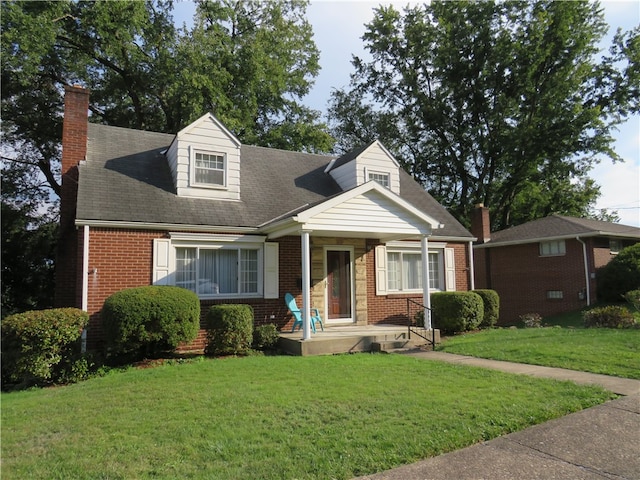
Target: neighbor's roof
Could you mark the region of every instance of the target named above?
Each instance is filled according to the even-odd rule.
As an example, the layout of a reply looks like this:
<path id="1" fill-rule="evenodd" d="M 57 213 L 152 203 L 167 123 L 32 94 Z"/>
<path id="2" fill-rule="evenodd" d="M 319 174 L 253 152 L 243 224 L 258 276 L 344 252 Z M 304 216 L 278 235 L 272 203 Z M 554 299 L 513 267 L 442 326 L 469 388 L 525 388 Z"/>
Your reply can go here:
<path id="1" fill-rule="evenodd" d="M 640 238 L 640 228 L 609 222 L 558 215 L 553 215 L 503 230 L 491 233 L 489 241 L 476 247 L 480 248 L 537 242 L 547 240 L 573 238 L 578 237 L 607 236 L 627 238 Z"/>
<path id="2" fill-rule="evenodd" d="M 117 222 L 150 224 L 195 226 L 216 226 L 251 229 L 323 201 L 342 192 L 331 176 L 323 171 L 334 157 L 245 145 L 241 146 L 240 176 L 241 182 L 240 201 L 177 197 L 168 163 L 164 154 L 175 135 L 157 133 L 93 124 L 89 124 L 87 158 L 79 168 L 80 175 L 76 218 L 83 222 Z M 434 236 L 472 239 L 471 234 L 445 209 L 405 172 L 401 171 L 400 180 L 401 198 L 443 224 L 444 228 L 436 231 Z"/>

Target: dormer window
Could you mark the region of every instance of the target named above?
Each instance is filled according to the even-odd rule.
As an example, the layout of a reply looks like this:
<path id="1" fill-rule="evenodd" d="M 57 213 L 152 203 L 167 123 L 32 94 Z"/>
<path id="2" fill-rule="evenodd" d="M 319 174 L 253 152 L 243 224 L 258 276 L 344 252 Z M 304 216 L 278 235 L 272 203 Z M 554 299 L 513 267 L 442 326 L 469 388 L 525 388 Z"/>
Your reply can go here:
<path id="1" fill-rule="evenodd" d="M 368 173 L 368 181 L 373 180 L 377 182 L 386 188 L 390 188 L 390 177 L 389 173 L 370 171 Z"/>
<path id="2" fill-rule="evenodd" d="M 226 168 L 225 155 L 221 153 L 194 151 L 194 170 L 193 175 L 194 185 L 209 187 L 226 187 Z"/>

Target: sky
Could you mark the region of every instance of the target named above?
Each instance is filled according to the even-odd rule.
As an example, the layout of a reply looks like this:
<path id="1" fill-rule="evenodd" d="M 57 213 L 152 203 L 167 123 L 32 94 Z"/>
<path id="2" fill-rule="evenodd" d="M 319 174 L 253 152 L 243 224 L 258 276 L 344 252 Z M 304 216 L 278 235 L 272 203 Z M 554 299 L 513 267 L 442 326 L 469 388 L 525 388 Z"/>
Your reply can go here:
<path id="1" fill-rule="evenodd" d="M 332 90 L 348 87 L 350 73 L 354 70 L 350 62 L 354 54 L 363 58 L 365 54 L 361 38 L 365 30 L 364 25 L 373 18 L 373 9 L 381 3 L 392 4 L 400 10 L 406 5 L 407 1 L 333 0 L 313 0 L 307 8 L 307 17 L 313 28 L 315 42 L 320 52 L 320 72 L 311 91 L 303 100 L 306 105 L 325 114 Z M 601 194 L 595 206 L 597 210 L 604 208 L 617 211 L 622 224 L 640 227 L 640 116 L 635 115 L 621 126 L 615 136 L 614 149 L 625 161 L 614 163 L 604 155 L 599 163 L 589 174 L 601 188 Z M 613 35 L 619 26 L 626 31 L 640 24 L 640 3 L 636 0 L 610 0 L 601 2 L 610 31 L 603 42 L 603 48 L 607 48 Z M 174 17 L 178 25 L 184 22 L 190 26 L 194 10 L 193 2 L 185 1 L 176 3 Z"/>

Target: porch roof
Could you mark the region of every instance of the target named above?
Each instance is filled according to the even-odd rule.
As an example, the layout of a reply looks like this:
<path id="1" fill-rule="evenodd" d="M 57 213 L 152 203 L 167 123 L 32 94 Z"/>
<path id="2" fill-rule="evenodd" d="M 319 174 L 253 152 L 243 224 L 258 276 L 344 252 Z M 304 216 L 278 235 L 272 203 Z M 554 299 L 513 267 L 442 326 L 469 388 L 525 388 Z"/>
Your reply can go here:
<path id="1" fill-rule="evenodd" d="M 287 214 L 261 226 L 260 231 L 267 234 L 272 239 L 307 231 L 316 236 L 330 236 L 360 238 L 376 238 L 384 241 L 432 235 L 433 231 L 443 227 L 440 222 L 418 209 L 375 181 L 371 181 L 312 205 L 308 205 Z"/>

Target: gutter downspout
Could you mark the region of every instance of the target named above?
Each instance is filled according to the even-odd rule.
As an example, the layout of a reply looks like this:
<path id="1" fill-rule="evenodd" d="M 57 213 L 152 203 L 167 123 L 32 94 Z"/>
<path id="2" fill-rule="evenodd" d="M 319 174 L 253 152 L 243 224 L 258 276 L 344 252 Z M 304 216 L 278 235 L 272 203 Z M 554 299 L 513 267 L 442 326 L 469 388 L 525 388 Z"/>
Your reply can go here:
<path id="1" fill-rule="evenodd" d="M 586 296 L 587 306 L 591 305 L 590 281 L 589 275 L 588 260 L 586 243 L 579 237 L 577 235 L 576 240 L 582 244 L 583 253 L 584 267 L 585 278 L 586 286 Z"/>
<path id="2" fill-rule="evenodd" d="M 90 227 L 87 225 L 83 225 L 83 240 L 82 273 L 82 286 L 81 309 L 86 312 L 88 312 L 88 305 L 89 261 L 89 231 Z M 86 327 L 82 330 L 81 337 L 81 353 L 86 353 L 87 343 L 87 329 Z"/>
<path id="3" fill-rule="evenodd" d="M 473 243 L 474 242 L 470 241 L 468 246 L 469 250 L 469 265 L 470 285 L 470 289 L 471 291 L 475 290 L 475 281 L 474 276 L 475 278 L 474 264 Z"/>

